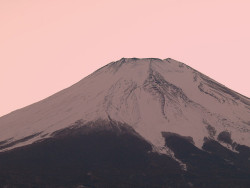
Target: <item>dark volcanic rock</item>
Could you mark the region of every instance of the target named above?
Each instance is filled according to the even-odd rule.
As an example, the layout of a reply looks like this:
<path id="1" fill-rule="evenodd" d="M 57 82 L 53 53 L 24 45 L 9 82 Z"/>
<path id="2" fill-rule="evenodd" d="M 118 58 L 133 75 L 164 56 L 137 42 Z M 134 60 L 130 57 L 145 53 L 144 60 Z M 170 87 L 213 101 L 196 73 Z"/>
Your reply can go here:
<path id="1" fill-rule="evenodd" d="M 231 136 L 230 132 L 226 131 L 222 131 L 220 134 L 219 132 L 218 139 L 220 141 L 231 145 L 233 142 L 231 138 Z"/>
<path id="2" fill-rule="evenodd" d="M 205 142 L 203 146 L 204 151 L 198 148 L 186 137 L 173 133 L 162 133 L 163 137 L 165 138 L 166 146 L 170 148 L 175 154 L 176 159 L 177 158 L 187 165 L 187 171 L 186 178 L 192 183 L 194 187 L 248 187 L 250 184 L 250 161 L 236 153 L 224 147 L 217 142 L 211 139 L 205 138 Z"/>
<path id="3" fill-rule="evenodd" d="M 99 122 L 90 129 L 89 125 L 78 128 L 65 129 L 56 133 L 54 138 L 44 140 L 25 147 L 19 148 L 6 152 L 0 154 L 0 186 L 8 185 L 11 187 L 74 187 L 81 185 L 92 187 L 155 187 L 184 186 L 185 184 L 179 164 L 168 156 L 150 152 L 152 149 L 151 145 L 140 137 L 136 136 L 132 129 L 128 128 L 119 129 L 119 124 L 116 129 L 110 128 L 115 124 L 107 126 L 107 122 L 103 122 L 104 126 Z"/>

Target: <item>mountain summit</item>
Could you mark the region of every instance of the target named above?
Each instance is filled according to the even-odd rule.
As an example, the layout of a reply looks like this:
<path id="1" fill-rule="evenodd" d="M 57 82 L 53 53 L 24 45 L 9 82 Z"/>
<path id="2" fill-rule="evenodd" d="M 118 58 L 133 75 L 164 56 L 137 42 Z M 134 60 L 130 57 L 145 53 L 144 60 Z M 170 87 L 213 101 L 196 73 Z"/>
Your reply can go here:
<path id="1" fill-rule="evenodd" d="M 33 154 L 31 156 L 32 151 L 47 152 L 49 156 L 53 146 L 56 152 L 48 159 L 55 160 L 59 157 L 58 151 L 63 152 L 68 160 L 57 164 L 60 169 L 64 165 L 82 171 L 70 163 L 72 156 L 68 155 L 69 144 L 73 144 L 71 152 L 78 152 L 82 159 L 89 160 L 90 164 L 81 164 L 87 171 L 82 170 L 83 177 L 76 180 L 71 173 L 68 177 L 75 179 L 70 186 L 80 184 L 90 185 L 113 186 L 120 184 L 125 186 L 126 181 L 130 182 L 127 187 L 154 186 L 175 186 L 178 180 L 178 186 L 197 187 L 202 181 L 206 183 L 206 179 L 198 181 L 199 176 L 192 173 L 200 173 L 199 168 L 203 168 L 203 177 L 213 174 L 219 186 L 224 180 L 228 182 L 230 177 L 236 175 L 238 183 L 234 184 L 245 186 L 250 182 L 243 178 L 250 173 L 245 166 L 250 166 L 250 99 L 231 90 L 187 65 L 169 58 L 164 60 L 153 58 L 140 59 L 136 58 L 123 58 L 118 61 L 110 63 L 91 74 L 74 85 L 55 94 L 41 101 L 11 113 L 0 118 L 0 167 L 10 173 L 4 185 L 9 185 L 8 178 L 11 180 L 13 169 L 9 169 L 6 164 L 13 163 L 9 159 L 17 153 L 22 157 L 14 157 L 15 161 L 32 163 L 28 160 L 44 160 Z M 77 149 L 78 144 L 83 146 L 86 153 L 92 151 L 91 158 L 95 158 L 98 153 L 108 155 L 116 161 L 125 160 L 129 167 L 120 166 L 122 173 L 118 173 L 116 164 L 109 164 L 110 170 L 99 164 L 106 173 L 97 171 L 94 163 Z M 129 166 L 136 163 L 140 158 L 144 160 L 148 170 L 156 170 L 154 174 L 144 169 L 145 174 Z M 41 173 L 36 175 L 40 183 L 48 182 L 44 185 L 60 186 L 63 181 L 64 174 L 58 175 L 63 179 L 58 182 L 42 178 Z M 114 173 L 119 175 L 117 182 L 109 180 L 105 175 Z M 18 167 L 14 166 L 15 172 L 27 174 L 24 167 Z M 169 175 L 167 168 L 174 170 L 172 176 L 163 180 L 165 175 Z M 16 182 L 23 183 L 26 176 L 18 176 Z M 34 164 L 26 168 L 32 171 L 36 165 L 44 170 L 40 165 Z M 128 179 L 126 172 L 136 176 Z M 65 143 L 65 148 L 61 146 L 55 143 Z M 221 169 L 225 169 L 229 174 L 225 175 Z M 56 168 L 49 162 L 49 168 Z M 30 185 L 37 185 L 35 179 Z M 216 161 L 208 167 L 212 159 Z M 115 147 L 111 140 L 117 142 Z M 239 172 L 232 171 L 238 167 Z M 153 162 L 157 166 L 152 168 Z M 80 163 L 80 157 L 76 161 Z M 164 176 L 159 172 L 165 172 Z M 221 177 L 223 181 L 216 178 Z M 103 148 L 98 147 L 103 144 Z M 5 161 L 5 166 L 1 160 Z M 208 164 L 199 164 L 204 162 Z M 164 164 L 162 168 L 160 163 Z M 211 169 L 215 169 L 216 173 Z"/>

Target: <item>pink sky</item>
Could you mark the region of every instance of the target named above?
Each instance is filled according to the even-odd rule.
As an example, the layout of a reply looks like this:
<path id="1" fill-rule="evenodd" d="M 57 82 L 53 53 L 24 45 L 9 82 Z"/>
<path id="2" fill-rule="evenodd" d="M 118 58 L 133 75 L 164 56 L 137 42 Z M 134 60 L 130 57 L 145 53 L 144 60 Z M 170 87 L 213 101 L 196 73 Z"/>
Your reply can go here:
<path id="1" fill-rule="evenodd" d="M 172 58 L 183 62 L 218 81 L 230 88 L 248 97 L 250 96 L 250 89 L 249 85 L 250 77 L 249 71 L 250 67 L 250 26 L 249 22 L 250 14 L 250 0 L 127 0 L 121 1 L 115 0 L 23 0 L 0 0 L 0 116 L 40 100 L 73 84 L 97 69 L 106 64 L 124 57 L 142 57 Z"/>

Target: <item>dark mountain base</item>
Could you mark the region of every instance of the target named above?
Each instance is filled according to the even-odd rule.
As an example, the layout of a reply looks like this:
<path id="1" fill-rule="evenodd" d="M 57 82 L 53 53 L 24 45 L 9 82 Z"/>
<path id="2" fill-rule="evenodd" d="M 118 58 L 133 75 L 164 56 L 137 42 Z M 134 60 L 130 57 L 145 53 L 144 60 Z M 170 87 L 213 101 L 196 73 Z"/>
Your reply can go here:
<path id="1" fill-rule="evenodd" d="M 132 129 L 118 127 L 114 128 L 105 126 L 106 127 L 95 125 L 95 128 L 86 127 L 75 129 L 66 129 L 56 133 L 54 138 L 45 140 L 41 142 L 0 154 L 0 187 L 4 187 L 4 185 L 8 185 L 7 187 L 74 187 L 81 185 L 92 187 L 160 187 L 179 186 L 186 185 L 181 175 L 181 170 L 177 162 L 167 156 L 154 153 L 151 152 L 151 145 L 139 137 Z"/>
<path id="2" fill-rule="evenodd" d="M 171 133 L 163 133 L 167 146 L 174 151 L 175 156 L 187 164 L 188 171 L 182 171 L 178 163 L 170 157 L 151 152 L 152 148 L 150 144 L 141 137 L 130 127 L 126 125 L 116 123 L 112 122 L 106 122 L 100 121 L 90 124 L 82 126 L 81 121 L 77 122 L 74 126 L 54 133 L 53 138 L 43 140 L 34 144 L 9 151 L 0 154 L 0 187 L 39 187 L 95 187 L 99 187 L 103 188 L 108 187 L 124 188 L 157 187 L 161 188 L 174 187 L 228 187 L 249 187 L 250 183 L 249 159 L 245 156 L 249 154 L 249 147 L 238 146 L 242 152 L 238 154 L 231 151 L 222 146 L 217 142 L 208 139 L 203 146 L 204 150 L 199 149 L 193 145 L 193 141 L 191 137 L 183 137 L 179 135 Z"/>
<path id="3" fill-rule="evenodd" d="M 250 148 L 240 145 L 241 151 L 238 153 L 233 152 L 214 140 L 206 138 L 204 138 L 205 141 L 203 146 L 203 150 L 201 150 L 194 145 L 190 137 L 186 137 L 173 133 L 162 133 L 165 139 L 166 145 L 174 152 L 176 157 L 186 164 L 188 169 L 186 177 L 192 183 L 194 187 L 224 187 L 228 188 L 241 187 L 250 187 L 250 162 L 248 156 Z"/>

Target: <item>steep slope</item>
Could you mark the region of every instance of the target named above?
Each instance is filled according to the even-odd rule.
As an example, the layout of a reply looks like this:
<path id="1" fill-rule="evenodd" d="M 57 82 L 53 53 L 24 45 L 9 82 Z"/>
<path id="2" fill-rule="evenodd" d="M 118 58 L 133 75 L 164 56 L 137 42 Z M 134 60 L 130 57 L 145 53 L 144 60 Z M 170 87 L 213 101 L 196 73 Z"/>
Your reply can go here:
<path id="1" fill-rule="evenodd" d="M 138 59 L 134 58 L 128 59 L 122 58 L 121 60 L 110 63 L 74 85 L 48 98 L 29 106 L 11 113 L 0 118 L 0 149 L 3 151 L 32 143 L 38 140 L 51 137 L 54 132 L 72 125 L 79 119 L 85 123 L 101 120 L 113 120 L 130 125 L 140 135 L 155 146 L 157 150 L 164 147 L 164 138 L 161 136 L 162 132 L 173 132 L 185 136 L 191 136 L 196 146 L 201 148 L 204 142 L 205 137 L 216 139 L 220 133 L 224 131 L 229 132 L 233 141 L 239 144 L 250 146 L 249 132 L 250 116 L 250 103 L 249 99 L 229 89 L 186 65 L 177 61 L 170 59 L 163 60 L 150 58 L 146 59 Z"/>

